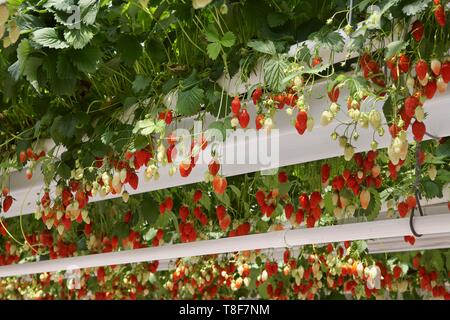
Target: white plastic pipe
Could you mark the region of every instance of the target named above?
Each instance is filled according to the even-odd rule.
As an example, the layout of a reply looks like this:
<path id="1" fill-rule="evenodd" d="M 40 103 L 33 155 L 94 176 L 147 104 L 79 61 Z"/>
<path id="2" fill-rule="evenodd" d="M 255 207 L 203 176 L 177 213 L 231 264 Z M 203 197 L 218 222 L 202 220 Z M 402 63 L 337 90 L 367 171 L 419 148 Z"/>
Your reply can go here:
<path id="1" fill-rule="evenodd" d="M 409 219 L 396 219 L 313 228 L 294 229 L 237 237 L 200 241 L 188 243 L 106 253 L 20 264 L 0 267 L 0 277 L 15 276 L 30 274 L 104 266 L 159 260 L 171 260 L 179 258 L 261 249 L 272 249 L 324 243 L 399 237 L 410 234 Z M 414 225 L 417 232 L 424 235 L 428 235 L 444 233 L 450 233 L 450 213 L 430 216 L 416 217 L 414 221 Z"/>

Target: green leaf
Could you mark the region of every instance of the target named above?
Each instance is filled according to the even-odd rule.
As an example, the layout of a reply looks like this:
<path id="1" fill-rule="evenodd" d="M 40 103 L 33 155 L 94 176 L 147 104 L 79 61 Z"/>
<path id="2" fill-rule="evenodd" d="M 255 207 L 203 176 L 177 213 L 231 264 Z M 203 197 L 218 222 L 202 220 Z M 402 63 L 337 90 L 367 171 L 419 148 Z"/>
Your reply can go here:
<path id="1" fill-rule="evenodd" d="M 81 71 L 87 73 L 92 73 L 96 70 L 97 66 L 101 59 L 102 54 L 101 50 L 97 47 L 91 46 L 87 46 L 82 49 L 75 52 L 72 57 L 72 61 L 75 66 Z"/>
<path id="2" fill-rule="evenodd" d="M 436 150 L 436 155 L 439 156 L 450 157 L 450 139 L 447 139 L 445 143 L 439 145 Z"/>
<path id="3" fill-rule="evenodd" d="M 222 202 L 226 207 L 230 207 L 231 204 L 229 196 L 228 197 L 227 193 L 225 193 L 222 195 L 216 194 L 216 196 L 220 202 Z"/>
<path id="4" fill-rule="evenodd" d="M 267 21 L 270 27 L 273 28 L 280 26 L 286 23 L 287 20 L 288 22 L 288 15 L 278 12 L 272 12 L 267 15 Z"/>
<path id="5" fill-rule="evenodd" d="M 38 78 L 38 68 L 42 65 L 43 59 L 41 58 L 33 57 L 29 57 L 27 60 L 23 73 L 26 77 L 28 81 L 32 84 L 33 87 L 37 90 L 39 89 Z"/>
<path id="6" fill-rule="evenodd" d="M 443 196 L 442 191 L 438 184 L 428 178 L 426 179 L 424 179 L 423 183 L 422 183 L 427 200 L 428 199 L 435 198 L 435 197 L 442 198 Z"/>
<path id="7" fill-rule="evenodd" d="M 80 8 L 80 13 L 82 21 L 85 25 L 90 25 L 94 24 L 99 8 L 100 2 L 97 0 L 79 0 L 78 4 Z"/>
<path id="8" fill-rule="evenodd" d="M 142 45 L 137 37 L 127 35 L 127 36 L 123 35 L 117 42 L 117 48 L 120 53 L 123 60 L 126 64 L 131 65 L 142 55 L 143 49 Z"/>
<path id="9" fill-rule="evenodd" d="M 381 209 L 381 201 L 379 192 L 373 188 L 367 188 L 371 195 L 371 198 L 368 206 L 367 209 L 363 210 L 363 212 L 366 217 L 368 221 L 373 221 L 378 215 Z"/>
<path id="10" fill-rule="evenodd" d="M 143 75 L 137 75 L 135 79 L 132 84 L 132 90 L 136 93 L 142 91 L 147 88 L 150 83 L 150 79 L 147 76 Z"/>
<path id="11" fill-rule="evenodd" d="M 37 30 L 32 33 L 32 39 L 37 43 L 45 47 L 51 48 L 58 49 L 68 48 L 69 46 L 67 43 L 60 39 L 55 29 L 53 28 L 42 28 Z"/>
<path id="12" fill-rule="evenodd" d="M 280 92 L 284 90 L 285 86 L 283 81 L 286 76 L 287 62 L 283 58 L 275 56 L 268 60 L 264 64 L 264 76 L 267 86 L 268 84 L 269 89 L 276 92 Z"/>
<path id="13" fill-rule="evenodd" d="M 342 36 L 338 32 L 331 30 L 327 27 L 325 27 L 318 31 L 319 32 L 312 33 L 309 37 L 310 40 L 315 41 L 318 46 L 322 47 L 326 47 L 335 52 L 339 52 L 343 50 L 344 45 L 344 41 Z"/>
<path id="14" fill-rule="evenodd" d="M 386 48 L 385 59 L 388 60 L 395 56 L 396 55 L 402 50 L 406 47 L 407 44 L 408 43 L 401 40 L 397 41 L 395 41 L 388 44 Z"/>
<path id="15" fill-rule="evenodd" d="M 113 235 L 118 237 L 118 238 L 122 239 L 127 237 L 129 233 L 129 228 L 127 224 L 123 222 L 121 222 L 114 225 L 112 232 Z"/>
<path id="16" fill-rule="evenodd" d="M 62 11 L 69 13 L 72 12 L 72 7 L 74 4 L 73 0 L 63 0 L 65 1 L 57 0 L 47 0 L 47 1 L 44 5 L 45 8 L 53 8 L 57 10 Z"/>
<path id="17" fill-rule="evenodd" d="M 218 42 L 220 41 L 219 36 L 219 34 L 217 30 L 213 24 L 209 24 L 205 32 L 205 35 L 208 41 L 211 42 Z"/>
<path id="18" fill-rule="evenodd" d="M 237 199 L 239 200 L 241 195 L 241 192 L 239 188 L 234 185 L 229 185 L 230 189 L 235 193 Z"/>
<path id="19" fill-rule="evenodd" d="M 148 195 L 144 195 L 139 207 L 140 207 L 140 213 L 143 218 L 151 225 L 155 224 L 155 223 L 160 215 L 159 212 L 159 206 L 155 200 Z"/>
<path id="20" fill-rule="evenodd" d="M 208 127 L 205 138 L 209 140 L 214 137 L 214 141 L 218 141 L 222 142 L 225 141 L 226 135 L 226 130 L 223 121 L 216 121 L 211 123 Z M 212 130 L 215 129 L 219 131 Z M 211 130 L 211 131 L 208 130 L 212 129 Z"/>
<path id="21" fill-rule="evenodd" d="M 62 79 L 66 79 L 73 78 L 74 73 L 75 71 L 73 67 L 72 62 L 68 55 L 64 53 L 60 53 L 57 57 L 56 65 L 56 69 L 58 77 Z"/>
<path id="22" fill-rule="evenodd" d="M 78 29 L 66 30 L 64 33 L 64 37 L 68 44 L 70 44 L 73 48 L 77 49 L 81 49 L 85 47 L 90 41 L 93 38 L 94 34 L 90 29 L 86 28 L 81 28 L 83 29 Z"/>
<path id="23" fill-rule="evenodd" d="M 247 47 L 248 46 L 252 48 L 256 51 L 262 53 L 268 54 L 270 55 L 274 55 L 276 54 L 276 50 L 275 46 L 273 42 L 269 40 L 265 41 L 253 40 L 247 43 Z"/>
<path id="24" fill-rule="evenodd" d="M 425 10 L 428 6 L 431 1 L 432 0 L 418 0 L 414 2 L 407 5 L 402 8 L 403 13 L 407 15 L 407 16 L 411 16 L 419 14 Z"/>
<path id="25" fill-rule="evenodd" d="M 393 111 L 394 105 L 393 107 L 392 101 L 390 97 L 388 97 L 386 101 L 385 101 L 382 110 L 383 108 L 383 113 L 385 117 L 388 124 L 390 124 L 392 121 L 393 115 Z"/>
<path id="26" fill-rule="evenodd" d="M 220 52 L 221 46 L 222 45 L 218 42 L 212 42 L 214 43 L 209 43 L 207 46 L 207 53 L 209 57 L 213 60 L 216 60 Z"/>
<path id="27" fill-rule="evenodd" d="M 221 44 L 225 47 L 231 47 L 235 44 L 236 38 L 233 32 L 229 31 L 227 32 L 226 32 L 220 41 Z"/>
<path id="28" fill-rule="evenodd" d="M 199 202 L 205 209 L 209 211 L 211 208 L 211 199 L 208 194 L 203 194 L 203 195 Z"/>
<path id="29" fill-rule="evenodd" d="M 189 90 L 179 92 L 178 95 L 176 107 L 176 113 L 183 116 L 191 116 L 197 114 L 200 110 L 201 106 L 199 106 L 203 103 L 204 95 L 204 91 L 197 86 Z"/>

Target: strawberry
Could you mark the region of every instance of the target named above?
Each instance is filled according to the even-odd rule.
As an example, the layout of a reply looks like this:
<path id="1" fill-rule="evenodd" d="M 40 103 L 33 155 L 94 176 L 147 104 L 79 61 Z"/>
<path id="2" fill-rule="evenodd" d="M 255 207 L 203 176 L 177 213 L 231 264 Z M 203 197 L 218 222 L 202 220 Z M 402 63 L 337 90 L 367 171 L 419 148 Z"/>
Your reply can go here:
<path id="1" fill-rule="evenodd" d="M 441 70 L 440 70 L 443 81 L 446 83 L 450 82 L 450 62 L 444 62 L 441 66 Z"/>
<path id="2" fill-rule="evenodd" d="M 419 104 L 419 100 L 414 96 L 410 96 L 406 98 L 404 103 L 405 111 L 406 115 L 411 118 L 415 115 L 415 110 L 416 108 Z"/>
<path id="3" fill-rule="evenodd" d="M 261 206 L 264 204 L 265 204 L 265 195 L 264 191 L 260 190 L 258 190 L 255 195 L 258 205 Z"/>
<path id="4" fill-rule="evenodd" d="M 24 164 L 25 163 L 26 163 L 28 158 L 26 152 L 22 150 L 23 151 L 20 151 L 19 155 L 19 159 L 20 163 Z"/>
<path id="5" fill-rule="evenodd" d="M 425 124 L 423 122 L 415 121 L 412 126 L 412 130 L 415 140 L 419 142 L 422 141 L 423 138 L 425 134 L 426 130 Z"/>
<path id="6" fill-rule="evenodd" d="M 419 80 L 423 80 L 426 76 L 428 71 L 428 65 L 426 61 L 422 59 L 416 63 L 416 64 L 415 68 L 417 76 Z"/>
<path id="7" fill-rule="evenodd" d="M 188 177 L 192 170 L 192 166 L 183 164 L 183 162 L 181 162 L 179 166 L 180 173 L 181 177 Z"/>
<path id="8" fill-rule="evenodd" d="M 422 22 L 418 20 L 416 20 L 412 25 L 411 33 L 416 42 L 418 42 L 422 39 L 424 32 L 424 26 Z"/>
<path id="9" fill-rule="evenodd" d="M 179 209 L 179 214 L 180 218 L 183 223 L 187 221 L 186 220 L 189 215 L 189 208 L 185 206 L 181 206 Z"/>
<path id="10" fill-rule="evenodd" d="M 276 95 L 273 99 L 275 102 L 277 109 L 281 109 L 280 110 L 284 108 L 285 102 L 285 97 L 282 95 Z"/>
<path id="11" fill-rule="evenodd" d="M 131 172 L 128 182 L 131 187 L 135 190 L 137 189 L 139 181 L 139 179 L 136 173 L 135 172 Z"/>
<path id="12" fill-rule="evenodd" d="M 412 195 L 411 195 L 406 198 L 406 202 L 409 208 L 412 209 L 416 207 L 416 197 Z"/>
<path id="13" fill-rule="evenodd" d="M 26 178 L 29 180 L 32 178 L 33 174 L 32 170 L 29 168 L 27 168 L 26 171 Z"/>
<path id="14" fill-rule="evenodd" d="M 123 220 L 125 224 L 127 224 L 131 221 L 132 217 L 132 213 L 133 212 L 129 211 L 124 215 Z"/>
<path id="15" fill-rule="evenodd" d="M 252 96 L 253 104 L 255 104 L 256 105 L 260 99 L 262 95 L 262 89 L 259 87 L 258 87 L 253 91 Z"/>
<path id="16" fill-rule="evenodd" d="M 284 210 L 287 221 L 288 220 L 290 219 L 294 210 L 293 204 L 289 203 L 285 205 Z"/>
<path id="17" fill-rule="evenodd" d="M 170 110 L 166 112 L 165 117 L 164 119 L 166 124 L 169 125 L 171 124 L 173 118 L 173 114 L 171 110 Z"/>
<path id="18" fill-rule="evenodd" d="M 224 194 L 225 190 L 227 186 L 227 181 L 225 177 L 222 177 L 218 175 L 216 175 L 213 180 L 212 183 L 213 189 L 216 194 Z"/>
<path id="19" fill-rule="evenodd" d="M 167 197 L 164 202 L 164 205 L 167 210 L 168 211 L 172 211 L 173 207 L 173 199 L 171 197 Z"/>
<path id="20" fill-rule="evenodd" d="M 242 109 L 238 117 L 240 126 L 243 128 L 247 128 L 248 125 L 250 120 L 250 117 L 246 109 Z"/>
<path id="21" fill-rule="evenodd" d="M 446 19 L 444 7 L 440 4 L 438 4 L 434 9 L 434 13 L 436 21 L 441 27 L 444 27 L 446 23 Z"/>
<path id="22" fill-rule="evenodd" d="M 339 97 L 340 91 L 338 87 L 334 86 L 329 92 L 328 90 L 328 96 L 331 102 L 337 102 L 337 101 Z"/>
<path id="23" fill-rule="evenodd" d="M 441 63 L 440 61 L 436 59 L 432 59 L 430 65 L 431 69 L 435 76 L 436 76 L 440 75 Z"/>
<path id="24" fill-rule="evenodd" d="M 322 58 L 319 56 L 315 56 L 312 60 L 312 67 L 314 67 L 320 64 L 321 62 L 322 64 Z"/>
<path id="25" fill-rule="evenodd" d="M 238 115 L 241 107 L 240 101 L 238 96 L 235 96 L 235 97 L 232 102 L 231 105 L 232 112 L 236 115 Z"/>
<path id="26" fill-rule="evenodd" d="M 226 231 L 229 227 L 231 223 L 231 216 L 228 214 L 226 214 L 221 220 L 220 218 L 219 225 L 222 231 Z"/>
<path id="27" fill-rule="evenodd" d="M 313 228 L 315 224 L 316 221 L 315 220 L 313 216 L 308 216 L 306 220 L 306 224 L 307 228 Z"/>
<path id="28" fill-rule="evenodd" d="M 196 203 L 201 200 L 202 196 L 202 191 L 200 190 L 196 190 L 194 194 L 193 200 L 195 204 Z"/>
<path id="29" fill-rule="evenodd" d="M 320 201 L 322 200 L 322 197 L 320 193 L 321 192 L 315 191 L 311 193 L 310 200 L 310 206 L 311 208 L 315 208 L 319 206 Z"/>
<path id="30" fill-rule="evenodd" d="M 216 207 L 216 214 L 219 221 L 223 220 L 226 214 L 226 208 L 222 205 L 220 205 Z"/>
<path id="31" fill-rule="evenodd" d="M 263 126 L 265 116 L 262 114 L 258 114 L 255 119 L 255 123 L 256 127 L 257 130 L 261 129 Z"/>
<path id="32" fill-rule="evenodd" d="M 370 201 L 371 196 L 369 191 L 367 190 L 362 190 L 360 194 L 360 202 L 361 206 L 363 209 L 367 209 Z"/>
<path id="33" fill-rule="evenodd" d="M 326 183 L 328 181 L 330 173 L 330 166 L 326 163 L 321 166 L 321 173 L 322 183 Z"/>
<path id="34" fill-rule="evenodd" d="M 212 159 L 208 166 L 209 173 L 215 177 L 220 169 L 220 164 L 214 159 Z"/>
<path id="35" fill-rule="evenodd" d="M 288 176 L 286 172 L 284 171 L 280 171 L 278 174 L 278 182 L 280 183 L 284 183 L 288 182 Z"/>
<path id="36" fill-rule="evenodd" d="M 410 61 L 409 57 L 403 54 L 399 57 L 398 65 L 401 72 L 402 71 L 403 73 L 407 73 L 410 67 Z"/>
<path id="37" fill-rule="evenodd" d="M 402 272 L 402 268 L 399 266 L 395 266 L 393 269 L 393 273 L 394 279 L 396 279 L 400 278 Z"/>
<path id="38" fill-rule="evenodd" d="M 429 81 L 425 87 L 424 88 L 424 93 L 427 98 L 428 99 L 432 99 L 436 92 L 437 88 L 437 84 L 435 79 Z"/>
<path id="39" fill-rule="evenodd" d="M 310 207 L 309 199 L 307 194 L 306 193 L 302 193 L 304 194 L 300 195 L 299 199 L 299 203 L 303 209 L 309 209 Z"/>
<path id="40" fill-rule="evenodd" d="M 9 210 L 12 205 L 13 201 L 13 197 L 9 195 L 5 197 L 3 201 L 3 210 L 5 213 Z"/>
<path id="41" fill-rule="evenodd" d="M 408 214 L 410 209 L 407 203 L 405 202 L 399 202 L 397 206 L 397 207 L 400 217 L 404 217 Z"/>
<path id="42" fill-rule="evenodd" d="M 304 211 L 302 209 L 298 209 L 296 213 L 295 219 L 297 223 L 298 224 L 299 224 L 303 223 L 304 219 Z"/>

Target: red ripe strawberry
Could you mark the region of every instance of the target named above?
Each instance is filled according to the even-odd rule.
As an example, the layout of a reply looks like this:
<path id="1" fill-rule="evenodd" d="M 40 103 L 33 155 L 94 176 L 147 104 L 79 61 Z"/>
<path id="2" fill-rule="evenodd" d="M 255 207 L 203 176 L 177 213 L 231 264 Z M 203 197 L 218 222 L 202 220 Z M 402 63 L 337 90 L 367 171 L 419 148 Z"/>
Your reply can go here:
<path id="1" fill-rule="evenodd" d="M 410 209 L 407 203 L 405 202 L 401 202 L 399 203 L 398 203 L 397 207 L 400 217 L 404 217 L 408 214 Z"/>
<path id="2" fill-rule="evenodd" d="M 412 195 L 411 195 L 406 198 L 406 202 L 409 208 L 411 209 L 415 208 L 417 203 L 416 202 L 416 197 Z"/>
<path id="3" fill-rule="evenodd" d="M 162 229 L 158 229 L 156 235 L 155 234 L 156 239 L 161 240 L 163 237 L 164 233 Z"/>
<path id="4" fill-rule="evenodd" d="M 288 176 L 286 172 L 284 171 L 280 171 L 278 174 L 278 182 L 280 183 L 284 183 L 288 182 Z"/>
<path id="5" fill-rule="evenodd" d="M 250 231 L 250 224 L 248 223 L 244 223 L 240 225 L 239 225 L 236 230 L 236 235 L 238 236 L 247 235 Z"/>
<path id="6" fill-rule="evenodd" d="M 435 79 L 432 80 L 427 82 L 426 86 L 424 88 L 424 93 L 427 98 L 428 99 L 432 99 L 436 92 L 437 88 L 437 84 Z"/>
<path id="7" fill-rule="evenodd" d="M 188 174 L 190 174 L 192 170 L 192 166 L 189 165 L 187 166 L 182 163 L 180 163 L 179 168 L 181 177 L 186 177 L 190 175 Z"/>
<path id="8" fill-rule="evenodd" d="M 262 95 L 262 89 L 259 87 L 257 88 L 253 91 L 252 96 L 253 104 L 255 104 L 256 105 L 260 99 L 260 98 Z"/>
<path id="9" fill-rule="evenodd" d="M 35 154 L 31 148 L 28 148 L 26 152 L 27 152 L 27 155 L 28 159 L 35 159 Z"/>
<path id="10" fill-rule="evenodd" d="M 165 119 L 164 119 L 166 124 L 169 125 L 171 124 L 173 118 L 173 114 L 171 110 L 170 110 L 166 112 Z"/>
<path id="11" fill-rule="evenodd" d="M 257 130 L 261 129 L 263 126 L 265 116 L 262 114 L 258 114 L 255 119 L 255 123 L 256 127 Z"/>
<path id="12" fill-rule="evenodd" d="M 179 209 L 179 214 L 180 218 L 183 223 L 187 221 L 186 220 L 189 215 L 189 209 L 185 206 L 181 206 Z"/>
<path id="13" fill-rule="evenodd" d="M 238 115 L 241 107 L 240 101 L 238 96 L 235 96 L 235 97 L 232 102 L 231 105 L 232 112 L 236 115 Z"/>
<path id="14" fill-rule="evenodd" d="M 401 275 L 402 271 L 402 268 L 399 266 L 395 266 L 393 269 L 393 273 L 394 279 L 398 279 Z"/>
<path id="15" fill-rule="evenodd" d="M 286 265 L 289 261 L 290 257 L 290 253 L 289 249 L 286 249 L 284 252 L 283 256 L 283 260 Z"/>
<path id="16" fill-rule="evenodd" d="M 229 214 L 226 214 L 221 220 L 220 218 L 219 225 L 222 231 L 226 231 L 229 227 L 231 223 L 231 218 Z"/>
<path id="17" fill-rule="evenodd" d="M 220 221 L 225 217 L 226 213 L 226 208 L 222 205 L 220 205 L 216 207 L 216 214 L 219 221 Z"/>
<path id="18" fill-rule="evenodd" d="M 288 220 L 290 219 L 294 210 L 293 204 L 289 203 L 285 205 L 284 210 L 287 221 Z"/>
<path id="19" fill-rule="evenodd" d="M 405 243 L 406 242 L 408 242 L 410 245 L 414 245 L 415 243 L 415 237 L 413 236 L 404 236 Z"/>
<path id="20" fill-rule="evenodd" d="M 446 62 L 441 65 L 441 75 L 444 82 L 446 83 L 450 82 L 450 62 Z"/>
<path id="21" fill-rule="evenodd" d="M 435 7 L 434 12 L 434 13 L 436 20 L 436 22 L 442 27 L 444 27 L 446 23 L 446 19 L 444 7 L 440 4 L 439 4 Z"/>
<path id="22" fill-rule="evenodd" d="M 306 131 L 307 127 L 306 123 L 301 123 L 297 121 L 295 123 L 295 127 L 298 133 L 301 135 Z"/>
<path id="23" fill-rule="evenodd" d="M 9 195 L 5 197 L 3 201 L 3 210 L 5 213 L 9 210 L 12 205 L 13 201 L 13 197 Z"/>
<path id="24" fill-rule="evenodd" d="M 315 191 L 311 193 L 310 200 L 310 206 L 311 208 L 315 208 L 319 206 L 320 201 L 322 200 L 322 197 L 320 193 L 321 192 Z"/>
<path id="25" fill-rule="evenodd" d="M 250 117 L 246 109 L 242 109 L 238 117 L 239 123 L 242 128 L 247 128 L 248 125 L 250 120 Z"/>
<path id="26" fill-rule="evenodd" d="M 328 96 L 331 102 L 337 102 L 337 101 L 339 97 L 340 91 L 338 87 L 334 86 L 329 92 L 328 90 Z"/>
<path id="27" fill-rule="evenodd" d="M 319 207 L 315 207 L 311 209 L 311 213 L 315 220 L 318 221 L 320 219 L 322 212 L 321 208 Z"/>
<path id="28" fill-rule="evenodd" d="M 10 191 L 8 187 L 7 188 L 6 186 L 2 188 L 2 194 L 5 198 L 9 193 Z"/>
<path id="29" fill-rule="evenodd" d="M 49 192 L 46 191 L 42 197 L 41 200 L 41 204 L 44 208 L 48 207 L 48 206 L 50 203 L 50 197 Z"/>
<path id="30" fill-rule="evenodd" d="M 220 169 L 220 164 L 214 159 L 212 159 L 209 164 L 208 167 L 209 173 L 214 176 L 217 175 L 217 174 Z"/>
<path id="31" fill-rule="evenodd" d="M 426 130 L 425 124 L 423 122 L 415 121 L 412 126 L 412 130 L 415 140 L 419 142 L 422 141 L 423 138 L 425 134 Z"/>
<path id="32" fill-rule="evenodd" d="M 212 183 L 213 189 L 216 194 L 224 194 L 227 186 L 227 181 L 225 177 L 223 177 L 216 175 L 213 180 Z"/>
<path id="33" fill-rule="evenodd" d="M 303 223 L 303 221 L 305 218 L 305 214 L 302 209 L 298 209 L 296 213 L 295 214 L 295 221 L 299 224 Z"/>
<path id="34" fill-rule="evenodd" d="M 159 206 L 159 210 L 160 214 L 164 214 L 166 210 L 165 204 L 163 203 L 162 202 Z"/>
<path id="35" fill-rule="evenodd" d="M 328 181 L 330 173 L 330 166 L 326 163 L 321 166 L 321 173 L 322 183 L 326 183 Z"/>
<path id="36" fill-rule="evenodd" d="M 165 207 L 167 210 L 168 211 L 172 211 L 173 207 L 173 199 L 171 197 L 167 197 L 164 202 Z"/>
<path id="37" fill-rule="evenodd" d="M 314 67 L 320 64 L 321 62 L 322 64 L 322 58 L 319 56 L 315 56 L 312 60 L 312 67 Z"/>
<path id="38" fill-rule="evenodd" d="M 196 203 L 201 200 L 202 196 L 202 191 L 200 190 L 196 190 L 194 194 L 194 203 Z"/>
<path id="39" fill-rule="evenodd" d="M 333 245 L 330 243 L 328 243 L 327 247 L 327 251 L 329 254 L 332 253 L 333 249 Z"/>
<path id="40" fill-rule="evenodd" d="M 410 65 L 410 61 L 409 57 L 403 54 L 401 55 L 400 56 L 398 62 L 398 66 L 401 72 L 406 73 L 409 71 Z"/>
<path id="41" fill-rule="evenodd" d="M 270 206 L 266 206 L 265 214 L 267 217 L 271 217 L 271 216 L 273 213 L 275 209 L 274 205 L 268 205 Z"/>
<path id="42" fill-rule="evenodd" d="M 303 209 L 309 209 L 310 207 L 309 199 L 307 194 L 306 193 L 302 193 L 304 194 L 300 195 L 299 199 L 299 203 Z"/>
<path id="43" fill-rule="evenodd" d="M 139 179 L 136 173 L 135 172 L 131 172 L 129 178 L 128 182 L 131 187 L 135 190 L 137 189 L 138 185 Z"/>
<path id="44" fill-rule="evenodd" d="M 283 109 L 285 104 L 285 97 L 282 95 L 277 95 L 272 99 L 275 101 L 277 109 Z"/>
<path id="45" fill-rule="evenodd" d="M 19 155 L 19 159 L 20 163 L 24 164 L 24 162 L 25 164 L 28 158 L 27 155 L 25 151 L 20 151 Z"/>
<path id="46" fill-rule="evenodd" d="M 414 96 L 410 96 L 406 98 L 404 103 L 405 111 L 406 115 L 411 118 L 415 115 L 415 110 L 416 108 L 419 104 L 419 100 Z"/>
<path id="47" fill-rule="evenodd" d="M 258 190 L 255 195 L 258 205 L 261 206 L 264 204 L 265 204 L 265 194 L 263 190 Z"/>
<path id="48" fill-rule="evenodd" d="M 422 80 L 426 77 L 428 70 L 428 65 L 426 61 L 422 59 L 416 63 L 416 64 L 415 68 L 417 76 L 420 79 L 418 80 Z"/>
<path id="49" fill-rule="evenodd" d="M 306 220 L 306 226 L 309 228 L 313 228 L 314 226 L 316 221 L 315 220 L 313 216 L 308 216 Z"/>
<path id="50" fill-rule="evenodd" d="M 418 20 L 416 20 L 412 25 L 411 33 L 416 42 L 418 42 L 422 39 L 424 32 L 424 26 L 422 22 Z"/>
<path id="51" fill-rule="evenodd" d="M 132 213 L 133 212 L 129 211 L 124 215 L 123 219 L 124 223 L 128 224 L 131 221 L 132 217 Z"/>

